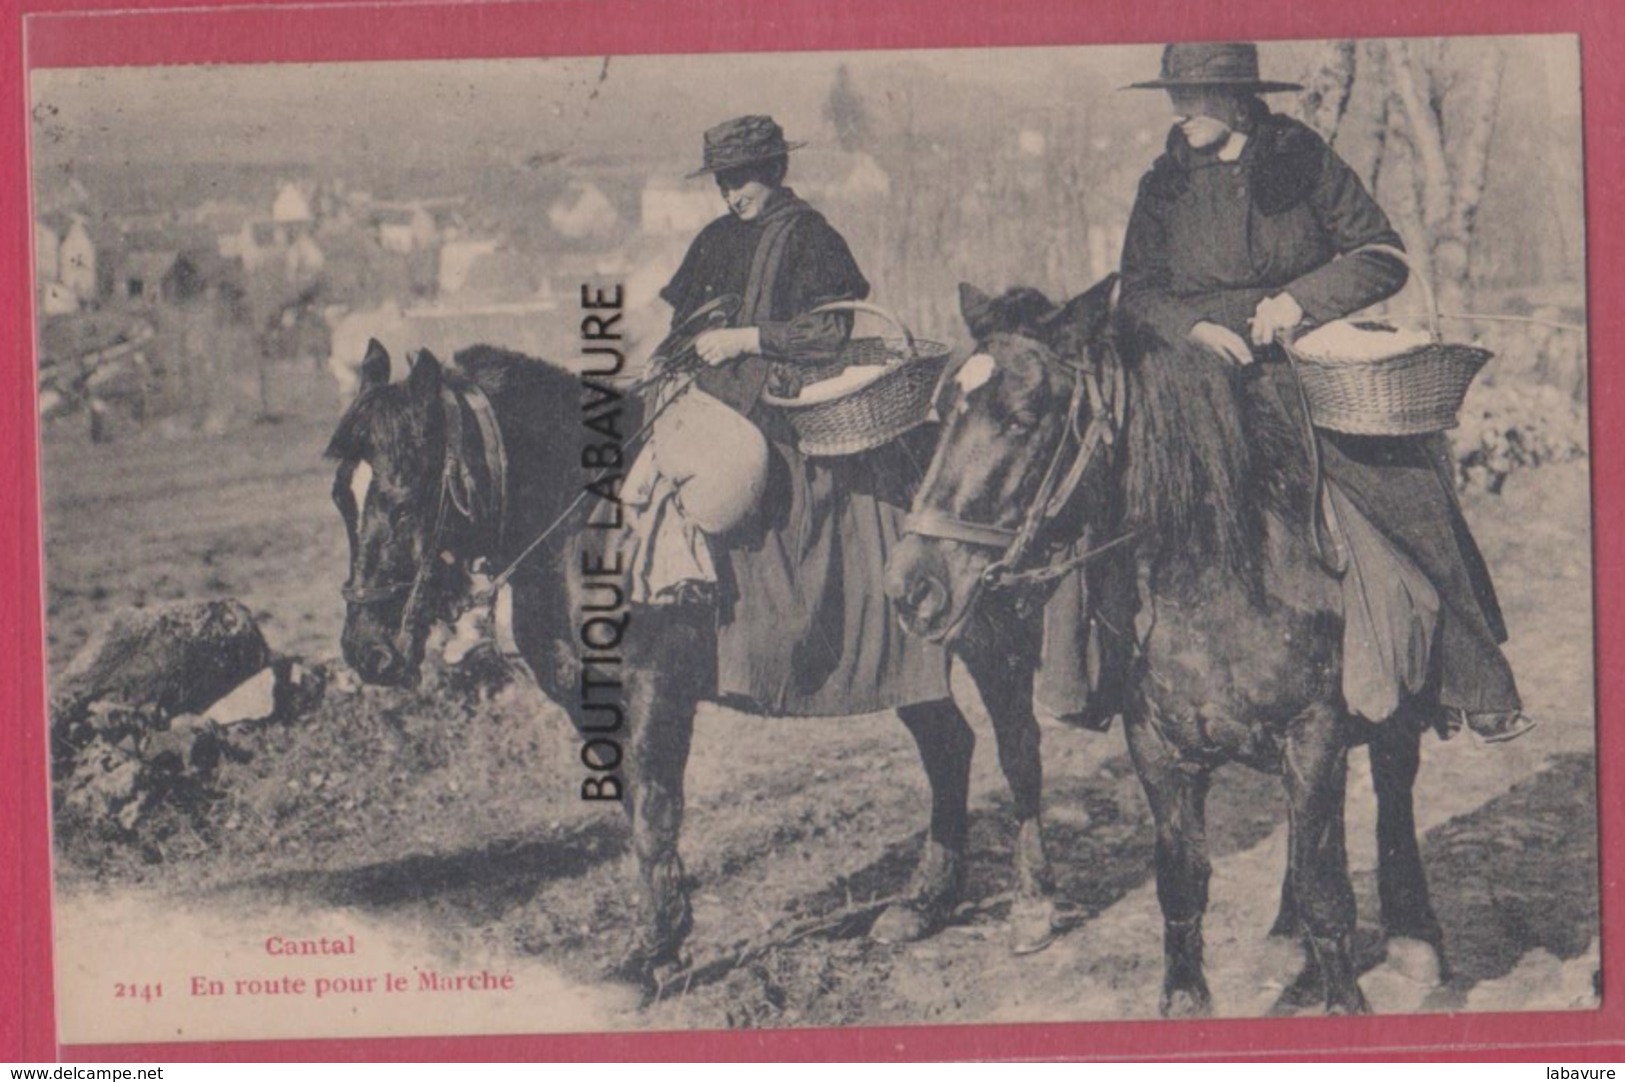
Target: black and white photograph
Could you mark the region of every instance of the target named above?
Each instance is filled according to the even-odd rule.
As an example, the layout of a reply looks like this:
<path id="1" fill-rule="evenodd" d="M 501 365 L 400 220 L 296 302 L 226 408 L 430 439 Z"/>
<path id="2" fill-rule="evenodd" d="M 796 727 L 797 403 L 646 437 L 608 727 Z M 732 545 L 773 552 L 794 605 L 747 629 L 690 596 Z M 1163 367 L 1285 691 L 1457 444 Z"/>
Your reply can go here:
<path id="1" fill-rule="evenodd" d="M 36 355 L 41 434 L 57 1015 L 63 1042 L 94 1043 L 1595 1010 L 1602 997 L 1580 39 L 1520 36 L 34 69 L 29 76 Z"/>

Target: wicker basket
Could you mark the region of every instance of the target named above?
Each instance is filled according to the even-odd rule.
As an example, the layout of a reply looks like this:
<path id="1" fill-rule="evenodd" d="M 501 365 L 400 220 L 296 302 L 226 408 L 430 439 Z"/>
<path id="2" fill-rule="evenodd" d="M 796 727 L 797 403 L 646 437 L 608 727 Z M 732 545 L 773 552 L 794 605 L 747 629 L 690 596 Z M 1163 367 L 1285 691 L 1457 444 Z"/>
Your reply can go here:
<path id="1" fill-rule="evenodd" d="M 795 398 L 765 394 L 761 401 L 782 411 L 797 434 L 797 445 L 804 455 L 828 457 L 856 454 L 882 446 L 922 423 L 927 417 L 933 391 L 951 352 L 948 346 L 915 337 L 895 315 L 882 308 L 861 302 L 835 302 L 813 310 L 817 313 L 846 311 L 871 313 L 889 321 L 901 331 L 901 338 L 865 338 L 852 340 L 842 349 L 838 364 L 830 365 L 834 378 L 804 386 Z"/>
<path id="2" fill-rule="evenodd" d="M 1436 300 L 1425 275 L 1413 275 L 1422 285 L 1426 295 L 1431 342 L 1388 357 L 1354 359 L 1305 353 L 1299 343 L 1288 341 L 1282 343 L 1297 372 L 1314 426 L 1357 435 L 1419 435 L 1456 427 L 1462 399 L 1476 374 L 1494 354 L 1478 347 L 1443 342 Z M 1370 245 L 1360 250 L 1389 254 L 1412 266 L 1403 250 L 1383 245 Z"/>

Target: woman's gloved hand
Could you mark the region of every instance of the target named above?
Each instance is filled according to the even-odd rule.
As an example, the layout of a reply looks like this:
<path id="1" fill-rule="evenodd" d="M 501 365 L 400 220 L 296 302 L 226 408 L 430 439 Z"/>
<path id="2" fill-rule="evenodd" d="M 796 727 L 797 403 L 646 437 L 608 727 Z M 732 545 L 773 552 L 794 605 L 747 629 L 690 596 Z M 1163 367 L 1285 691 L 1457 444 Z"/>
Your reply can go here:
<path id="1" fill-rule="evenodd" d="M 760 352 L 760 333 L 757 327 L 719 328 L 704 331 L 695 337 L 693 344 L 695 350 L 708 365 L 716 366 L 743 355 Z"/>
<path id="2" fill-rule="evenodd" d="M 1252 364 L 1253 354 L 1249 344 L 1240 336 L 1222 325 L 1202 320 L 1194 325 L 1188 333 L 1189 340 L 1210 350 L 1238 365 Z"/>
<path id="3" fill-rule="evenodd" d="M 1292 331 L 1300 325 L 1304 318 L 1304 311 L 1296 300 L 1288 293 L 1281 293 L 1260 301 L 1250 322 L 1252 343 L 1260 347 L 1273 344 L 1280 340 L 1285 332 Z"/>

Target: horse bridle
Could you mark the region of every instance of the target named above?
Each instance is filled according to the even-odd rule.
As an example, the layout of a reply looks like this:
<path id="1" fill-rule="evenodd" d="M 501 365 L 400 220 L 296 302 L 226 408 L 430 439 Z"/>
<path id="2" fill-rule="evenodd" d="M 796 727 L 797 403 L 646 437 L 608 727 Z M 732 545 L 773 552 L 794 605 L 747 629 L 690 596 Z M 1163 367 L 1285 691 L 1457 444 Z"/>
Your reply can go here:
<path id="1" fill-rule="evenodd" d="M 408 594 L 394 642 L 399 653 L 409 653 L 426 583 L 432 576 L 435 558 L 439 558 L 449 506 L 456 506 L 469 521 L 475 519 L 472 509 L 456 503 L 454 477 L 464 467 L 460 452 L 462 441 L 462 411 L 456 392 L 442 388 L 447 437 L 434 530 L 411 580 L 368 586 L 345 583 L 340 592 L 345 600 L 354 604 L 378 604 Z M 649 433 L 655 420 L 693 381 L 692 372 L 685 377 L 677 372 L 685 353 L 691 354 L 693 339 L 700 331 L 729 324 L 740 304 L 738 296 L 724 294 L 707 302 L 684 319 L 665 339 L 650 358 L 648 374 L 635 381 L 627 393 L 638 393 L 660 380 L 674 378 L 684 382 L 652 414 L 627 443 L 632 446 Z M 496 521 L 493 556 L 500 546 L 506 531 L 506 452 L 490 401 L 479 387 L 471 383 L 464 388 L 462 398 L 474 414 L 484 442 L 487 471 L 491 479 Z M 562 527 L 590 492 L 585 488 L 466 603 L 473 608 L 492 601 L 530 555 Z"/>
<path id="2" fill-rule="evenodd" d="M 492 490 L 493 552 L 500 543 L 506 527 L 506 452 L 490 401 L 478 386 L 470 383 L 460 393 L 450 388 L 442 388 L 441 399 L 445 425 L 445 449 L 436 504 L 435 523 L 411 579 L 389 583 L 361 585 L 346 581 L 339 591 L 346 602 L 359 605 L 382 604 L 407 595 L 392 644 L 401 656 L 410 656 L 421 610 L 426 603 L 426 588 L 433 575 L 436 561 L 446 559 L 441 549 L 452 507 L 472 523 L 478 520 L 473 506 L 458 499 L 457 476 L 468 471 L 463 456 L 463 404 L 469 405 L 484 443 L 485 463 Z"/>
<path id="3" fill-rule="evenodd" d="M 1108 362 L 1112 393 L 1109 401 L 1093 366 L 1061 362 L 1073 381 L 1066 427 L 1047 466 L 1038 490 L 1017 528 L 972 522 L 942 511 L 920 507 L 927 490 L 921 489 L 905 522 L 905 533 L 1004 549 L 978 579 L 977 589 L 1049 583 L 1133 537 L 1128 533 L 1083 554 L 1025 569 L 1021 565 L 1031 552 L 1043 527 L 1060 515 L 1071 500 L 1089 466 L 1103 448 L 1112 447 L 1122 426 L 1127 384 L 1121 362 L 1109 346 L 1102 351 Z M 1078 445 L 1070 464 L 1063 468 L 1070 443 Z M 1087 424 L 1079 431 L 1085 402 L 1089 407 Z"/>

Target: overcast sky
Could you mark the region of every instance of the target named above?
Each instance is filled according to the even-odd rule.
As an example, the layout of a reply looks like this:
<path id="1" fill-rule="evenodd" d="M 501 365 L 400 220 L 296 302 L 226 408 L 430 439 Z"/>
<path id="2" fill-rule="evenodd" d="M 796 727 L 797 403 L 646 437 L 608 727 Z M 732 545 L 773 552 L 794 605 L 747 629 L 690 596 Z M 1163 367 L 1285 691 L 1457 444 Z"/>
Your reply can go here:
<path id="1" fill-rule="evenodd" d="M 813 155 L 834 138 L 821 113 L 838 66 L 845 65 L 872 113 L 905 109 L 887 94 L 909 86 L 928 129 L 1017 131 L 1044 110 L 1089 109 L 1102 129 L 1160 139 L 1169 119 L 1165 95 L 1118 88 L 1157 74 L 1160 45 L 887 52 L 799 53 L 288 65 L 52 70 L 32 72 L 34 166 L 43 183 L 81 166 L 104 175 L 122 164 L 287 164 L 359 178 L 398 168 L 462 173 L 485 163 L 519 163 L 541 155 L 627 161 L 676 176 L 697 164 L 700 132 L 723 118 L 745 112 L 772 112 L 793 139 L 807 140 Z M 1542 102 L 1526 96 L 1534 123 L 1578 116 L 1577 45 L 1573 36 L 1513 39 L 1507 94 L 1541 88 Z M 1266 43 L 1261 48 L 1264 77 L 1291 79 L 1301 74 L 1313 43 Z"/>
<path id="2" fill-rule="evenodd" d="M 772 111 L 795 138 L 819 129 L 821 108 L 838 66 L 845 62 L 861 90 L 868 75 L 906 62 L 962 86 L 991 88 L 997 100 L 1042 101 L 1067 86 L 1107 93 L 1128 81 L 1156 73 L 1158 47 L 1131 46 L 1058 49 L 716 55 L 612 59 L 567 59 L 40 71 L 32 75 L 35 151 L 44 165 L 70 158 L 105 163 L 123 160 L 289 160 L 321 147 L 356 154 L 397 152 L 414 144 L 467 143 L 476 132 L 486 147 L 588 150 L 691 148 L 704 127 L 742 111 Z M 1165 111 L 1157 95 L 1132 94 L 1113 100 L 1114 105 L 1152 119 Z"/>

